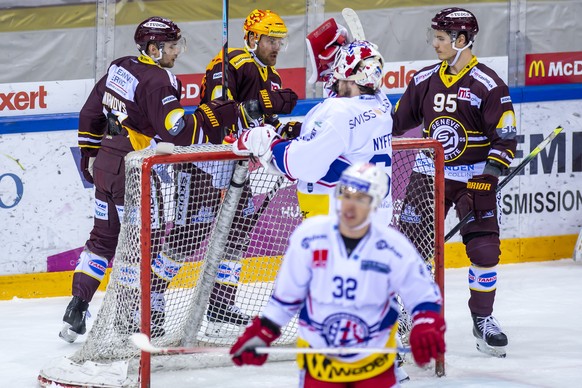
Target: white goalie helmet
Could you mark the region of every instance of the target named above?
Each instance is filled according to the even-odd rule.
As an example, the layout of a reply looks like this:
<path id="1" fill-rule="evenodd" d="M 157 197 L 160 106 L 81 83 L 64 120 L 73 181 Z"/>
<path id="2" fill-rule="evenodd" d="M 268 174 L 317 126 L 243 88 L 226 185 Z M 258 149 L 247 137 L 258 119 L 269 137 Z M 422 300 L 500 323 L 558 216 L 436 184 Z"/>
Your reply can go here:
<path id="1" fill-rule="evenodd" d="M 362 40 L 356 40 L 346 45 L 342 46 L 336 55 L 335 60 L 331 68 L 332 72 L 330 79 L 326 82 L 326 88 L 332 89 L 332 87 L 338 80 L 352 80 L 358 85 L 370 88 L 376 90 L 380 88 L 382 83 L 384 60 L 376 45 L 368 41 Z"/>
<path id="2" fill-rule="evenodd" d="M 371 208 L 376 209 L 387 195 L 389 187 L 389 182 L 387 174 L 379 167 L 370 163 L 357 163 L 345 169 L 336 188 L 336 197 L 339 199 L 343 192 L 358 193 L 364 193 L 372 198 Z"/>

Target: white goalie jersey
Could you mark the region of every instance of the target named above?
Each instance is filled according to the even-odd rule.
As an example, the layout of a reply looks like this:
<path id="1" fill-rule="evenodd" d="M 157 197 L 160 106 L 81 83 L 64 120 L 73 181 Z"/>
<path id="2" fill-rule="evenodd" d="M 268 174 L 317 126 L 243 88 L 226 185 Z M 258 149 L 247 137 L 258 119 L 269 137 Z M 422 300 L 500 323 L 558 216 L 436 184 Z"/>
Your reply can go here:
<path id="1" fill-rule="evenodd" d="M 440 311 L 441 295 L 438 287 L 433 281 L 423 261 L 409 241 L 397 230 L 372 223 L 370 230 L 362 239 L 352 253 L 348 256 L 337 225 L 337 218 L 332 216 L 321 216 L 308 219 L 295 230 L 291 237 L 289 246 L 277 278 L 273 295 L 262 315 L 283 327 L 295 314 L 299 312 L 299 337 L 314 348 L 335 347 L 362 347 L 377 348 L 386 346 L 400 310 L 394 300 L 395 294 L 399 294 L 407 309 L 413 314 L 417 311 Z M 341 357 L 342 361 L 353 362 L 366 356 L 361 354 Z"/>
<path id="2" fill-rule="evenodd" d="M 331 214 L 334 210 L 333 194 L 335 186 L 342 172 L 351 165 L 358 162 L 368 162 L 382 166 L 390 179 L 392 175 L 392 132 L 391 103 L 383 93 L 379 92 L 374 95 L 363 95 L 355 97 L 342 97 L 328 98 L 309 111 L 302 124 L 301 135 L 292 141 L 273 146 L 273 160 L 278 169 L 291 178 L 298 180 L 297 185 L 298 198 L 301 209 L 306 216 Z M 382 205 L 382 207 L 390 207 L 390 202 Z M 392 196 L 388 195 L 386 201 Z"/>

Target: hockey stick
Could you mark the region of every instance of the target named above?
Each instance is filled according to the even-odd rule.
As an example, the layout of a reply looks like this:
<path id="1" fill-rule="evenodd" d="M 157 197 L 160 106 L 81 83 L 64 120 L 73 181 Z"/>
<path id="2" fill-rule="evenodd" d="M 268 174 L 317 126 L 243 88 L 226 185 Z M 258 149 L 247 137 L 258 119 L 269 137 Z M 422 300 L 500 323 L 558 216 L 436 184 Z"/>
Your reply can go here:
<path id="1" fill-rule="evenodd" d="M 530 153 L 527 157 L 523 159 L 521 163 L 502 181 L 498 185 L 496 192 L 497 193 L 512 179 L 524 169 L 527 164 L 532 160 L 563 130 L 563 126 L 558 126 L 541 142 Z M 473 209 L 445 236 L 445 243 L 449 240 L 464 226 L 473 218 L 474 213 Z"/>
<path id="2" fill-rule="evenodd" d="M 223 0 L 223 20 L 222 41 L 223 45 L 222 50 L 222 100 L 228 100 L 228 81 L 227 77 L 228 55 L 228 16 L 229 0 Z"/>
<path id="3" fill-rule="evenodd" d="M 344 8 L 342 11 L 342 15 L 352 36 L 356 40 L 366 40 L 365 35 L 363 27 L 357 14 L 353 9 L 349 8 Z"/>
<path id="4" fill-rule="evenodd" d="M 578 238 L 574 248 L 573 256 L 573 260 L 576 262 L 582 262 L 582 230 L 581 230 L 578 236 Z"/>
<path id="5" fill-rule="evenodd" d="M 410 353 L 410 348 L 396 347 L 398 348 L 303 348 L 290 348 L 258 347 L 254 351 L 259 354 L 333 354 L 338 355 L 378 353 Z M 209 353 L 229 354 L 230 348 L 226 347 L 157 347 L 153 345 L 145 334 L 141 333 L 135 333 L 130 336 L 131 340 L 136 347 L 142 351 L 152 354 L 186 354 Z"/>

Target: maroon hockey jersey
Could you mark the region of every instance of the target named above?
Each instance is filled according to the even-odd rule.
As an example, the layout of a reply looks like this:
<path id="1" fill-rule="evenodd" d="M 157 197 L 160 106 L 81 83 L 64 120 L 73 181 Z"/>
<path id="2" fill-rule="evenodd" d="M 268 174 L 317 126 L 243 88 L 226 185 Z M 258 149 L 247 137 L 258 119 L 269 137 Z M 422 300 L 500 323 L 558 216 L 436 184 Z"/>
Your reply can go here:
<path id="1" fill-rule="evenodd" d="M 259 101 L 260 97 L 260 90 L 265 89 L 269 91 L 280 89 L 282 83 L 279 75 L 273 66 L 262 66 L 258 63 L 253 54 L 246 49 L 238 48 L 229 49 L 229 64 L 227 71 L 228 97 L 236 101 L 241 102 L 254 99 Z M 206 103 L 222 96 L 222 51 L 207 66 L 206 73 L 202 81 L 201 94 L 201 102 Z"/>
<path id="2" fill-rule="evenodd" d="M 514 158 L 517 144 L 516 139 L 516 120 L 508 87 L 492 69 L 478 62 L 474 56 L 467 66 L 457 75 L 447 74 L 448 65 L 446 61 L 422 69 L 413 76 L 405 92 L 395 107 L 393 117 L 394 121 L 393 134 L 401 135 L 406 131 L 423 124 L 423 136 L 436 139 L 443 145 L 445 153 L 445 163 L 450 166 L 467 165 L 492 160 L 508 167 Z"/>
<path id="3" fill-rule="evenodd" d="M 188 145 L 201 143 L 207 140 L 195 115 L 185 115 L 184 110 L 180 103 L 181 83 L 170 71 L 159 66 L 149 57 L 142 55 L 138 57 L 130 56 L 120 58 L 112 62 L 106 75 L 97 82 L 81 111 L 79 119 L 78 143 L 83 153 L 95 156 L 107 131 L 108 117 L 119 122 L 122 128 L 122 134 L 129 138 L 133 150 L 139 150 L 148 147 L 152 141 L 163 141 L 181 145 Z"/>

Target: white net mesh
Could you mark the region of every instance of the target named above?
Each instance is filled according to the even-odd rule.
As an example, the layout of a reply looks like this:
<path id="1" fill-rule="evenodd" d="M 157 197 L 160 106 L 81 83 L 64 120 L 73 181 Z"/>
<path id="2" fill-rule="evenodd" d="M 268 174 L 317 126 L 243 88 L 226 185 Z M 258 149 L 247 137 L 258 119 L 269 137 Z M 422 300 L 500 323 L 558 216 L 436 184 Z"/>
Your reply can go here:
<path id="1" fill-rule="evenodd" d="M 155 346 L 230 346 L 244 328 L 250 317 L 259 314 L 271 295 L 273 284 L 291 233 L 302 220 L 293 183 L 282 177 L 266 174 L 257 162 L 240 160 L 230 152 L 231 146 L 211 145 L 175 147 L 173 155 L 156 155 L 150 150 L 131 153 L 126 158 L 126 179 L 125 212 L 114 263 L 104 301 L 85 343 L 70 359 L 79 365 L 87 362 L 108 363 L 119 360 L 137 360 L 140 352 L 129 342 L 129 335 L 140 330 L 142 292 L 145 299 L 150 298 L 151 320 L 149 328 Z M 435 229 L 436 211 L 435 192 L 437 185 L 433 177 L 426 175 L 420 180 L 411 180 L 415 160 L 420 150 L 429 159 L 435 158 L 431 146 L 422 140 L 394 140 L 392 192 L 394 205 L 392 224 L 406 232 L 399 223 L 403 216 L 408 216 L 406 204 L 411 191 L 430 221 L 423 233 L 417 233 L 416 244 L 433 269 L 441 267 L 434 262 L 436 255 Z M 292 344 L 296 338 L 296 319 L 283 329 L 274 346 Z M 153 357 L 152 364 L 165 368 L 177 364 L 174 356 Z M 140 285 L 141 262 L 146 262 L 143 280 L 151 282 L 149 287 Z M 405 318 L 400 327 L 405 341 L 410 327 Z M 144 313 L 146 322 L 149 314 L 145 308 Z"/>

